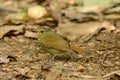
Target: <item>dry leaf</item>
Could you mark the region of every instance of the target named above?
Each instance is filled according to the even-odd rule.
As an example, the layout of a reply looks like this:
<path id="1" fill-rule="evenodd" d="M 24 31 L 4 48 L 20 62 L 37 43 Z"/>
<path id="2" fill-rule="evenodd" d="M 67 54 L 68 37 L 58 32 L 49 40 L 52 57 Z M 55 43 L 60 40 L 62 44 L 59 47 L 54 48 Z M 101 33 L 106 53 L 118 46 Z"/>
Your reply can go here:
<path id="1" fill-rule="evenodd" d="M 89 22 L 86 24 L 87 23 L 76 24 L 78 23 L 69 22 L 63 23 L 59 23 L 59 27 L 57 29 L 58 33 L 65 36 L 71 40 L 73 40 L 80 36 L 84 37 L 83 38 L 83 39 L 88 40 L 92 37 L 93 37 L 93 35 L 97 34 L 100 30 L 104 28 L 109 31 L 114 30 L 115 30 L 115 26 L 111 24 L 111 23 L 107 21 L 102 21 L 104 22 Z"/>
<path id="2" fill-rule="evenodd" d="M 23 31 L 24 25 L 15 26 L 11 26 L 8 25 L 0 27 L 0 38 L 1 38 L 9 32 L 12 31 L 14 32 L 11 34 L 18 34 Z"/>
<path id="3" fill-rule="evenodd" d="M 35 33 L 31 31 L 26 30 L 25 35 L 27 37 L 33 38 L 37 38 L 37 37 L 36 33 Z"/>
<path id="4" fill-rule="evenodd" d="M 8 63 L 9 62 L 9 58 L 8 60 L 7 56 L 3 55 L 0 55 L 0 63 Z"/>

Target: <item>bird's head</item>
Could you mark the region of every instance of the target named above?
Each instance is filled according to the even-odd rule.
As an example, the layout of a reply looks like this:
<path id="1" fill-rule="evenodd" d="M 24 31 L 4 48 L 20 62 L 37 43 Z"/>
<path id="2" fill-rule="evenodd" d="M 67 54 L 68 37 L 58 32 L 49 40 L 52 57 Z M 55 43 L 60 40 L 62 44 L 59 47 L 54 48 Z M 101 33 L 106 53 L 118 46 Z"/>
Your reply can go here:
<path id="1" fill-rule="evenodd" d="M 39 27 L 37 28 L 37 32 L 38 38 L 42 38 L 41 37 L 46 35 L 48 33 L 52 31 L 49 27 L 45 26 L 43 27 Z"/>

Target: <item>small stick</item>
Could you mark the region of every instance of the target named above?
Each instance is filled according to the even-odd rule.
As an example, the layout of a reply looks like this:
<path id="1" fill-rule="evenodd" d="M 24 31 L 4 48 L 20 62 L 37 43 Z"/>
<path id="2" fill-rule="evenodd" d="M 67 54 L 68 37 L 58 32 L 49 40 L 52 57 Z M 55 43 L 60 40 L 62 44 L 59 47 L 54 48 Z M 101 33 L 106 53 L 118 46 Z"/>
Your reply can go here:
<path id="1" fill-rule="evenodd" d="M 111 75 L 115 74 L 116 73 L 120 73 L 120 70 L 116 71 L 114 71 L 103 76 L 103 78 L 106 78 L 110 76 Z"/>

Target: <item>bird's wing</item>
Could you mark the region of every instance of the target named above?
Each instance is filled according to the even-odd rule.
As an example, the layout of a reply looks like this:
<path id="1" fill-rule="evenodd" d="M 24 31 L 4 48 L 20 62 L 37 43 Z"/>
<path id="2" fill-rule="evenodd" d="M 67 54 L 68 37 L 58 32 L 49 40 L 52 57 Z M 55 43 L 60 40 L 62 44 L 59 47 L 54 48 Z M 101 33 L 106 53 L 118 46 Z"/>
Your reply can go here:
<path id="1" fill-rule="evenodd" d="M 49 48 L 52 48 L 60 50 L 64 50 L 67 51 L 65 50 L 69 48 L 69 43 L 65 40 L 63 40 L 65 39 L 60 36 L 56 34 L 50 34 L 45 37 L 44 38 L 43 45 Z"/>

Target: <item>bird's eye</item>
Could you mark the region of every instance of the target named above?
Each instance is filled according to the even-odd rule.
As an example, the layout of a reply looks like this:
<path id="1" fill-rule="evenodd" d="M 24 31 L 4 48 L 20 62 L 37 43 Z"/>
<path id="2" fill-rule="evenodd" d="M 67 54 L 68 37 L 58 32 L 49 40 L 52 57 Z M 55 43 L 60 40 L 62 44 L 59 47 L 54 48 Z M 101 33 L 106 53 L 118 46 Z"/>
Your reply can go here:
<path id="1" fill-rule="evenodd" d="M 42 34 L 44 31 L 41 31 Z"/>

